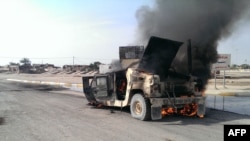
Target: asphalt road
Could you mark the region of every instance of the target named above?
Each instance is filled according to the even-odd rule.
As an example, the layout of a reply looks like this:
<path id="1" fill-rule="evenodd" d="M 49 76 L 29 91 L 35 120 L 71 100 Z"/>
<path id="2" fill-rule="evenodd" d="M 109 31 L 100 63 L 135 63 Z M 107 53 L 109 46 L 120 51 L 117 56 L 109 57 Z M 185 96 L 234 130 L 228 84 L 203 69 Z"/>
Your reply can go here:
<path id="1" fill-rule="evenodd" d="M 120 109 L 108 108 L 98 109 L 88 106 L 86 100 L 81 93 L 77 93 L 65 89 L 48 86 L 33 85 L 9 82 L 3 79 L 0 82 L 0 140 L 5 141 L 86 141 L 159 141 L 223 141 L 223 124 L 250 124 L 250 116 L 249 116 L 214 110 L 208 110 L 207 114 L 204 118 L 177 116 L 169 116 L 157 121 L 151 121 L 147 122 L 134 119 L 131 117 L 128 109 L 124 109 L 121 112 Z"/>

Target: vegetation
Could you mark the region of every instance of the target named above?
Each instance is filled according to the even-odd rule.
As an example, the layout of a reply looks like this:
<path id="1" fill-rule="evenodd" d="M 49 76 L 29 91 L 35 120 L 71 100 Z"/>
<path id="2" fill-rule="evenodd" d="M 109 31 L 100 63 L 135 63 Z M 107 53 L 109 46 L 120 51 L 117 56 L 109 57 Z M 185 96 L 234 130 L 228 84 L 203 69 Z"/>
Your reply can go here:
<path id="1" fill-rule="evenodd" d="M 31 64 L 31 60 L 30 62 L 29 58 L 24 58 L 20 60 L 20 63 L 24 66 L 30 66 Z"/>
<path id="2" fill-rule="evenodd" d="M 250 65 L 246 64 L 242 64 L 241 67 L 243 69 L 250 69 Z"/>
<path id="3" fill-rule="evenodd" d="M 91 63 L 89 66 L 90 70 L 99 70 L 99 65 L 102 64 L 101 62 L 97 61 L 98 62 Z"/>
<path id="4" fill-rule="evenodd" d="M 18 65 L 19 67 L 19 63 L 10 62 L 9 65 Z"/>
<path id="5" fill-rule="evenodd" d="M 239 65 L 234 64 L 232 65 L 231 65 L 230 69 L 250 69 L 250 65 L 249 64 L 245 64 Z"/>

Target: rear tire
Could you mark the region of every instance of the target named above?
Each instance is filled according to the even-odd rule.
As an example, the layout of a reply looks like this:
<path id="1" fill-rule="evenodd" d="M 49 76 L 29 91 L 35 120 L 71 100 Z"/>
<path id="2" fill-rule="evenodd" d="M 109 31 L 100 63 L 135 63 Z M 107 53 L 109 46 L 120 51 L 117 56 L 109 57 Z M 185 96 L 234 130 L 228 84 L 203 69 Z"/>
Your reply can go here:
<path id="1" fill-rule="evenodd" d="M 135 94 L 132 98 L 130 105 L 130 109 L 131 115 L 132 117 L 140 120 L 145 121 L 151 120 L 151 105 L 149 99 L 144 98 L 141 94 Z"/>

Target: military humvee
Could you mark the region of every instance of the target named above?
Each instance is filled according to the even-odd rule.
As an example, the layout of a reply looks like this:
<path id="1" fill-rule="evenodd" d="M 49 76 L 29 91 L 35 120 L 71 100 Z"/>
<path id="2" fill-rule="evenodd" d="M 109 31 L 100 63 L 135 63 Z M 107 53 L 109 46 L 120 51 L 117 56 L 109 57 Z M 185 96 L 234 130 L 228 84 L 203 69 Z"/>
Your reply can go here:
<path id="1" fill-rule="evenodd" d="M 171 64 L 176 55 L 180 46 L 184 43 L 152 36 L 150 39 L 147 46 L 138 62 L 137 66 L 129 66 L 120 70 L 118 70 L 101 74 L 96 74 L 93 76 L 82 77 L 84 94 L 89 102 L 94 105 L 101 104 L 106 106 L 125 107 L 129 106 L 131 115 L 134 118 L 141 120 L 157 120 L 166 115 L 176 113 L 189 116 L 197 115 L 202 118 L 205 114 L 205 99 L 202 80 L 198 78 L 189 74 L 189 75 L 182 74 L 177 72 L 171 68 Z M 120 92 L 120 86 L 122 81 L 125 82 L 124 92 Z"/>

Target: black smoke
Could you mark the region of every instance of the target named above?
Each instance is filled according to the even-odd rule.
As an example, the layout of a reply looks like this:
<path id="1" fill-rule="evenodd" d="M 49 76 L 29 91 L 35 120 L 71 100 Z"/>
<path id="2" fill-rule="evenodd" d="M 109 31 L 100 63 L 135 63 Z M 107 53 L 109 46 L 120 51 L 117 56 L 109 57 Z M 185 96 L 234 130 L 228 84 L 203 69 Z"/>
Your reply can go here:
<path id="1" fill-rule="evenodd" d="M 138 22 L 138 41 L 143 41 L 145 44 L 151 36 L 156 36 L 186 43 L 191 39 L 192 49 L 192 74 L 201 77 L 206 83 L 210 76 L 210 66 L 217 61 L 217 45 L 219 40 L 223 37 L 229 36 L 233 31 L 235 25 L 249 7 L 250 1 L 246 0 L 156 0 L 153 7 L 144 6 L 137 10 L 136 15 Z M 184 44 L 179 51 L 172 65 L 176 71 L 186 74 L 188 74 L 187 57 L 187 51 L 186 44 Z"/>

